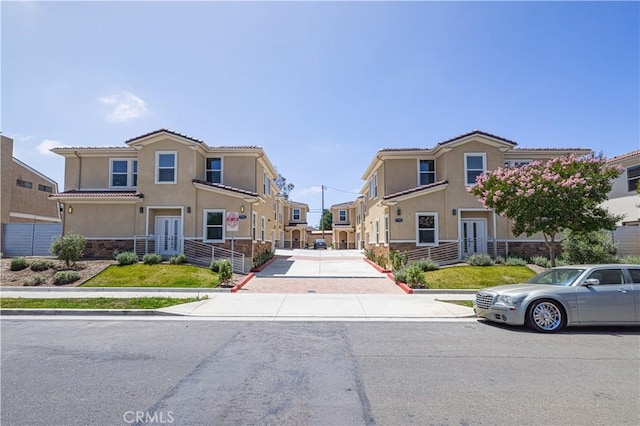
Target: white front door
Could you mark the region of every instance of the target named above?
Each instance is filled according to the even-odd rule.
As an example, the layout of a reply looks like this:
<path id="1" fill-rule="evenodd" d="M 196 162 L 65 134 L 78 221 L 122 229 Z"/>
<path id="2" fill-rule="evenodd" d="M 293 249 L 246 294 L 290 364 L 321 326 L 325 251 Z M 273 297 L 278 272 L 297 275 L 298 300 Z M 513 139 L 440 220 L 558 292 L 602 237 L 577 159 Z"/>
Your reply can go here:
<path id="1" fill-rule="evenodd" d="M 483 219 L 465 219 L 461 221 L 462 230 L 462 258 L 464 258 L 475 253 L 487 253 L 487 240 L 486 221 Z"/>
<path id="2" fill-rule="evenodd" d="M 156 216 L 156 234 L 158 238 L 157 245 L 157 250 L 158 254 L 170 256 L 181 252 L 181 237 L 182 235 L 181 216 Z"/>

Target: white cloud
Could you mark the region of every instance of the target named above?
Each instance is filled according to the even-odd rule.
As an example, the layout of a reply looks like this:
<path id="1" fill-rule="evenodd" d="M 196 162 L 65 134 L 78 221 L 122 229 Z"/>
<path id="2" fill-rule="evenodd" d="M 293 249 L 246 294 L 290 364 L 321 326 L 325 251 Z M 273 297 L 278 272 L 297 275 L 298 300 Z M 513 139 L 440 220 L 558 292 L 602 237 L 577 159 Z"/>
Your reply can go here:
<path id="1" fill-rule="evenodd" d="M 314 194 L 318 194 L 322 192 L 322 187 L 320 186 L 311 186 L 313 187 L 306 188 L 300 191 L 296 191 L 297 194 L 303 196 Z"/>
<path id="2" fill-rule="evenodd" d="M 110 108 L 110 109 L 106 117 L 107 121 L 116 122 L 124 122 L 133 120 L 145 114 L 148 110 L 146 102 L 132 93 L 122 91 L 99 99 L 100 102 Z"/>
<path id="3" fill-rule="evenodd" d="M 39 153 L 43 155 L 50 155 L 54 154 L 49 150 L 56 147 L 64 146 L 61 142 L 55 140 L 44 139 L 36 148 L 38 152 Z"/>

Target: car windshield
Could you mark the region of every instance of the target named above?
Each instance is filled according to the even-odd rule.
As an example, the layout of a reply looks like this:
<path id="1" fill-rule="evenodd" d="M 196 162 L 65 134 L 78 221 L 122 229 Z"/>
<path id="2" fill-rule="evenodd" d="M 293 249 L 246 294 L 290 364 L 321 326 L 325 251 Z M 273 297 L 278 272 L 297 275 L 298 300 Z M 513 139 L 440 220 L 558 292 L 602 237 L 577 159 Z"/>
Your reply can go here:
<path id="1" fill-rule="evenodd" d="M 527 283 L 552 285 L 567 286 L 571 286 L 574 282 L 584 271 L 583 269 L 562 268 L 564 269 L 550 269 L 535 276 L 528 281 Z"/>

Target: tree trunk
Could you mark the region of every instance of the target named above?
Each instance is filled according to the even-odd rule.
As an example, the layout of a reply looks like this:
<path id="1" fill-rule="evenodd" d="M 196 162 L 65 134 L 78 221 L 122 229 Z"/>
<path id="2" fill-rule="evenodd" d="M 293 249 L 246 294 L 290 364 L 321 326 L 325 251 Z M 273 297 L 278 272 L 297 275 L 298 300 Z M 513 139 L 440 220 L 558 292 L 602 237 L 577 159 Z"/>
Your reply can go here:
<path id="1" fill-rule="evenodd" d="M 549 236 L 545 234 L 543 234 L 545 242 L 545 244 L 547 247 L 549 251 L 549 256 L 551 268 L 556 266 L 555 239 L 555 234 L 551 236 Z"/>

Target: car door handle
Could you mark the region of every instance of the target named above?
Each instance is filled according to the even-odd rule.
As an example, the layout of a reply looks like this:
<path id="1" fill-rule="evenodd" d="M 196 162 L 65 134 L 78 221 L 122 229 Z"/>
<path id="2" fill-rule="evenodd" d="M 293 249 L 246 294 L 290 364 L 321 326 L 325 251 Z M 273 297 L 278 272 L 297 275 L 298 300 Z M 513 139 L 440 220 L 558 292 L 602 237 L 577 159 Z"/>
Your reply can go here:
<path id="1" fill-rule="evenodd" d="M 619 289 L 618 291 L 622 293 L 627 293 L 628 290 L 626 289 Z"/>

